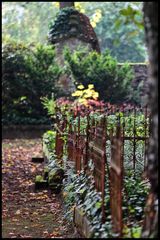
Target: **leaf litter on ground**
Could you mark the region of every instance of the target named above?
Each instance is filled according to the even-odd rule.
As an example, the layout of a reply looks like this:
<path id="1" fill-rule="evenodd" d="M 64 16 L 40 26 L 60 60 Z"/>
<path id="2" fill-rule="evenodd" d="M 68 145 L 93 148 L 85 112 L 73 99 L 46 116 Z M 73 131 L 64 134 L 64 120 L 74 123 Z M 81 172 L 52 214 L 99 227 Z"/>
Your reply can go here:
<path id="1" fill-rule="evenodd" d="M 45 190 L 37 192 L 34 191 L 34 186 L 35 176 L 43 173 L 44 163 L 40 164 L 34 163 L 31 161 L 32 157 L 41 157 L 43 156 L 41 139 L 6 139 L 2 141 L 2 238 L 7 238 L 79 238 L 71 224 L 63 217 L 65 213 L 60 195 L 51 194 L 48 190 Z"/>

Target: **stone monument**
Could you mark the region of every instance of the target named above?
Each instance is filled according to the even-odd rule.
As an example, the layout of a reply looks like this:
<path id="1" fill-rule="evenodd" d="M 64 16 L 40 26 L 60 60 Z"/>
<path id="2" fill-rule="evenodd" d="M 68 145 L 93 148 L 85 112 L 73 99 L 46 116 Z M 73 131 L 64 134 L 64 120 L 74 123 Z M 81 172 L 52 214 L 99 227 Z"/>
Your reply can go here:
<path id="1" fill-rule="evenodd" d="M 57 62 L 63 67 L 64 67 L 64 65 L 63 50 L 65 46 L 69 47 L 69 48 L 72 52 L 80 47 L 85 48 L 87 52 L 94 50 L 100 53 L 100 49 L 99 45 L 98 40 L 95 33 L 93 28 L 90 23 L 89 19 L 86 15 L 81 13 L 77 10 L 74 7 L 74 2 L 69 2 L 71 3 L 69 6 L 73 6 L 68 8 L 68 4 L 65 2 L 61 3 L 60 4 L 60 8 L 61 7 L 56 19 L 50 29 L 48 37 L 49 43 L 53 44 L 55 46 Z M 64 95 L 65 96 L 69 95 L 75 90 L 75 86 L 73 82 L 72 81 L 70 76 L 66 74 L 65 74 L 59 78 L 57 82 L 58 86 Z"/>

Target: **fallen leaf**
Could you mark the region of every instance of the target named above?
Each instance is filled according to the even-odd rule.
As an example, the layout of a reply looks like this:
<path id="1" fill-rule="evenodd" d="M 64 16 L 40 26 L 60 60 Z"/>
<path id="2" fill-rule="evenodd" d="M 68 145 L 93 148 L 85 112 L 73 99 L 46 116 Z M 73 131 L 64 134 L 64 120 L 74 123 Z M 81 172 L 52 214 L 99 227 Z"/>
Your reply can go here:
<path id="1" fill-rule="evenodd" d="M 18 210 L 14 213 L 17 215 L 19 215 L 21 213 L 20 210 Z"/>

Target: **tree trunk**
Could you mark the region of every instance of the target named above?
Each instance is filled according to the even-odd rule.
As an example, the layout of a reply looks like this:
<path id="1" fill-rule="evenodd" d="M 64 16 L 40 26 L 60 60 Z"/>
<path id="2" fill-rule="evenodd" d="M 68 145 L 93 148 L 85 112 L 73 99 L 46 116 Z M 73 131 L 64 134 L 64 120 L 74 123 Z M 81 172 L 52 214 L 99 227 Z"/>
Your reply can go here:
<path id="1" fill-rule="evenodd" d="M 60 2 L 60 9 L 67 7 L 74 7 L 74 2 Z"/>
<path id="2" fill-rule="evenodd" d="M 151 110 L 151 120 L 152 118 L 151 127 L 151 134 L 149 143 L 147 169 L 146 168 L 148 178 L 149 178 L 151 185 L 151 193 L 148 199 L 146 207 L 146 213 L 142 237 L 157 237 L 158 231 L 158 2 L 144 2 L 143 4 L 144 20 L 146 39 L 147 46 L 149 55 L 149 77 L 148 81 L 149 85 L 148 104 Z"/>

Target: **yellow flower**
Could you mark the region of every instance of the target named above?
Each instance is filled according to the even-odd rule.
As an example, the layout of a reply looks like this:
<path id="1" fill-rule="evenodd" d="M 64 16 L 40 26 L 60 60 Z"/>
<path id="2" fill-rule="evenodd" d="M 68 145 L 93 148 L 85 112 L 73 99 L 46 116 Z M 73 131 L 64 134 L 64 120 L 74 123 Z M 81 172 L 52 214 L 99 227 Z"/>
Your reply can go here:
<path id="1" fill-rule="evenodd" d="M 59 4 L 60 6 L 59 2 L 54 2 L 51 4 L 55 5 L 56 8 L 59 8 Z"/>
<path id="2" fill-rule="evenodd" d="M 73 96 L 77 97 L 82 95 L 82 91 L 79 90 L 75 91 L 73 94 L 72 92 L 72 96 Z"/>
<path id="3" fill-rule="evenodd" d="M 99 93 L 97 92 L 95 92 L 92 97 L 94 97 L 92 98 L 96 100 L 99 96 Z"/>
<path id="4" fill-rule="evenodd" d="M 78 98 L 78 102 L 82 104 L 87 106 L 88 105 L 88 101 L 85 99 L 80 98 L 79 100 Z"/>
<path id="5" fill-rule="evenodd" d="M 77 2 L 75 2 L 75 8 L 82 13 L 85 13 L 85 9 L 83 9 L 81 3 Z"/>
<path id="6" fill-rule="evenodd" d="M 96 26 L 96 23 L 92 20 L 90 22 L 93 28 L 97 27 Z"/>
<path id="7" fill-rule="evenodd" d="M 97 9 L 96 12 L 96 13 L 100 13 L 100 15 L 102 11 L 100 10 L 102 9 Z"/>
<path id="8" fill-rule="evenodd" d="M 88 87 L 88 89 L 93 89 L 94 87 L 94 85 L 93 84 L 89 84 Z"/>
<path id="9" fill-rule="evenodd" d="M 81 84 L 77 87 L 78 91 L 77 89 L 73 94 L 72 92 L 72 96 L 79 98 L 77 100 L 79 103 L 87 106 L 88 104 L 88 99 L 92 99 L 97 100 L 99 96 L 99 93 L 94 90 L 94 84 L 88 84 L 88 88 L 86 89 L 83 88 L 85 87 Z"/>
<path id="10" fill-rule="evenodd" d="M 85 9 L 80 9 L 81 14 L 82 13 L 85 13 Z"/>
<path id="11" fill-rule="evenodd" d="M 102 17 L 101 11 L 102 10 L 98 9 L 93 16 L 92 19 L 93 22 L 98 23 Z"/>
<path id="12" fill-rule="evenodd" d="M 84 86 L 82 84 L 77 87 L 79 89 L 84 89 Z"/>
<path id="13" fill-rule="evenodd" d="M 84 99 L 91 98 L 93 96 L 90 94 L 85 94 L 83 97 Z"/>
<path id="14" fill-rule="evenodd" d="M 92 97 L 92 96 L 94 92 L 92 89 L 87 89 L 83 91 L 84 95 L 83 96 L 84 98 L 88 98 Z"/>

